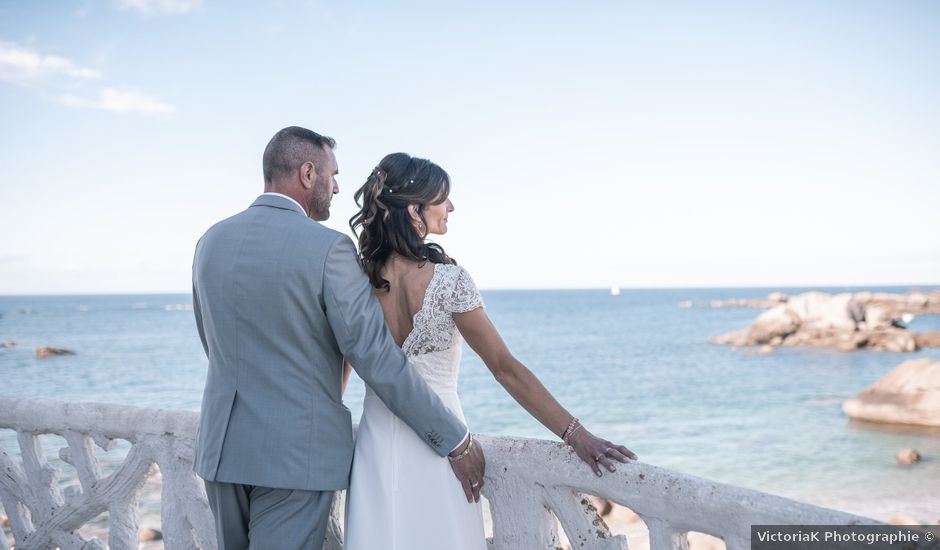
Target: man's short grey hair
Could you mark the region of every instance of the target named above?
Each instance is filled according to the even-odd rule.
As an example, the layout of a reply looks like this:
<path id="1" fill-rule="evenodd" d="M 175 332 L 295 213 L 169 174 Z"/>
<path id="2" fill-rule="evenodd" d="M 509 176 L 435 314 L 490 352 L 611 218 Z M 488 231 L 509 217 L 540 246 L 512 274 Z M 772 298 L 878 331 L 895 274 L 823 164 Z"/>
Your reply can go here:
<path id="1" fill-rule="evenodd" d="M 334 139 L 301 127 L 291 126 L 278 131 L 269 142 L 263 154 L 263 173 L 265 182 L 269 184 L 278 179 L 289 176 L 305 162 L 310 161 L 315 161 L 318 172 L 320 168 L 317 156 L 327 148 L 335 148 L 336 143 Z"/>

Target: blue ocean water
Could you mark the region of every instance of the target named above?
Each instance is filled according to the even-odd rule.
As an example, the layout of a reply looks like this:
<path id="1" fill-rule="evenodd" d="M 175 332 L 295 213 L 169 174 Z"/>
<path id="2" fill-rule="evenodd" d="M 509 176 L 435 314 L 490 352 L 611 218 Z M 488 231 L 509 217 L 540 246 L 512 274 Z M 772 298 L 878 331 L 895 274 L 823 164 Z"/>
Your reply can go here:
<path id="1" fill-rule="evenodd" d="M 762 297 L 775 290 L 793 294 L 810 289 L 672 289 L 664 290 L 625 290 L 617 297 L 604 290 L 510 291 L 483 292 L 489 314 L 512 350 L 589 429 L 634 450 L 643 461 L 682 472 L 883 519 L 900 512 L 931 524 L 940 518 L 940 431 L 866 425 L 848 421 L 839 406 L 905 360 L 918 357 L 940 358 L 940 348 L 909 354 L 867 351 L 850 353 L 804 348 L 780 348 L 771 356 L 752 356 L 732 352 L 730 347 L 707 344 L 708 337 L 747 326 L 760 311 L 755 309 L 702 307 L 715 299 Z M 17 346 L 0 350 L 0 394 L 117 403 L 148 407 L 198 410 L 205 376 L 206 360 L 197 335 L 188 295 L 142 295 L 134 296 L 74 296 L 0 297 L 0 341 L 15 340 Z M 504 392 L 477 356 L 465 348 L 459 387 L 468 421 L 475 432 L 554 438 Z M 902 447 L 916 447 L 926 460 L 908 468 L 896 465 L 895 454 Z M 365 390 L 355 375 L 345 398 L 357 419 Z M 38 359 L 32 350 L 41 344 L 74 349 L 78 355 Z M 940 315 L 916 318 L 910 327 L 917 331 L 940 331 Z M 16 447 L 11 433 L 0 431 L 0 444 L 10 452 Z M 909 288 L 851 288 L 824 291 L 863 290 L 903 292 Z M 692 308 L 677 307 L 684 300 L 693 300 Z"/>

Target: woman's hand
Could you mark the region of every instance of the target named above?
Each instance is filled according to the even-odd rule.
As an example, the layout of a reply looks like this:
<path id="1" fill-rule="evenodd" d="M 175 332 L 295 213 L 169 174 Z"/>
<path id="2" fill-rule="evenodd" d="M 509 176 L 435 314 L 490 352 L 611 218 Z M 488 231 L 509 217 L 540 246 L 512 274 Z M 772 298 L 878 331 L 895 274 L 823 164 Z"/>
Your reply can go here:
<path id="1" fill-rule="evenodd" d="M 580 458 L 589 465 L 598 477 L 602 476 L 601 466 L 606 467 L 610 472 L 614 472 L 615 468 L 612 461 L 614 460 L 624 463 L 637 459 L 636 455 L 625 447 L 597 437 L 590 433 L 587 429 L 582 427 L 569 438 L 569 443 Z"/>

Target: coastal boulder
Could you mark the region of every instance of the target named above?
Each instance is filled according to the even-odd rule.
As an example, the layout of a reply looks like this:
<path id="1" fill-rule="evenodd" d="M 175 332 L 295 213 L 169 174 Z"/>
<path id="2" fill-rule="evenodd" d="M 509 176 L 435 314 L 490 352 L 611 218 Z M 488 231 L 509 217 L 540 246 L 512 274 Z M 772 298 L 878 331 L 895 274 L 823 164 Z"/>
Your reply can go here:
<path id="1" fill-rule="evenodd" d="M 780 345 L 826 347 L 844 351 L 863 349 L 898 352 L 912 352 L 924 347 L 940 346 L 940 333 L 915 334 L 904 325 L 913 318 L 912 310 L 920 313 L 933 307 L 933 295 L 908 295 L 864 292 L 831 295 L 826 293 L 813 291 L 794 296 L 768 309 L 754 320 L 750 327 L 709 339 L 713 343 L 740 346 Z"/>
<path id="2" fill-rule="evenodd" d="M 159 541 L 163 539 L 163 535 L 161 531 L 156 529 L 150 528 L 142 528 L 139 532 L 138 538 L 139 542 L 148 542 Z"/>
<path id="3" fill-rule="evenodd" d="M 906 361 L 898 366 L 874 384 L 863 390 L 860 394 L 844 403 L 842 407 L 844 412 L 853 419 L 878 422 L 940 427 L 940 361 L 925 358 Z"/>
<path id="4" fill-rule="evenodd" d="M 0 344 L 0 348 L 12 348 L 16 346 L 16 342 L 12 340 L 7 340 L 2 342 L 2 344 Z"/>
<path id="5" fill-rule="evenodd" d="M 739 346 L 761 345 L 778 343 L 798 329 L 801 323 L 800 318 L 793 312 L 789 310 L 787 305 L 780 304 L 762 313 L 751 326 L 744 330 L 731 333 L 711 339 L 712 343 L 727 344 Z"/>
<path id="6" fill-rule="evenodd" d="M 920 454 L 915 449 L 909 448 L 904 448 L 899 451 L 897 456 L 897 460 L 899 464 L 905 465 L 909 465 L 914 464 L 920 462 L 921 458 Z"/>
<path id="7" fill-rule="evenodd" d="M 750 341 L 759 344 L 768 344 L 776 337 L 784 338 L 794 332 L 801 326 L 802 322 L 801 318 L 789 309 L 787 305 L 779 305 L 770 309 L 759 315 L 753 324 L 748 330 L 748 336 Z"/>
<path id="8" fill-rule="evenodd" d="M 921 525 L 919 520 L 908 515 L 899 513 L 891 516 L 888 520 L 888 524 L 893 525 Z"/>
<path id="9" fill-rule="evenodd" d="M 796 315 L 806 329 L 819 330 L 852 331 L 856 329 L 856 323 L 851 314 L 849 305 L 853 298 L 852 293 L 844 293 L 836 295 L 831 295 L 820 292 L 808 292 L 796 296 L 790 299 L 785 307 Z"/>
<path id="10" fill-rule="evenodd" d="M 43 358 L 55 356 L 70 355 L 75 355 L 75 352 L 64 348 L 51 347 L 47 346 L 42 346 L 35 349 L 35 355 L 40 358 Z"/>
<path id="11" fill-rule="evenodd" d="M 915 335 L 916 342 L 919 348 L 936 347 L 940 347 L 940 332 L 928 332 Z"/>
<path id="12" fill-rule="evenodd" d="M 863 347 L 873 349 L 884 351 L 901 352 L 913 352 L 919 349 L 918 342 L 916 335 L 908 330 L 893 327 L 884 330 L 861 333 L 858 339 L 860 343 L 859 348 Z"/>
<path id="13" fill-rule="evenodd" d="M 872 330 L 882 330 L 892 327 L 895 320 L 894 311 L 883 304 L 873 303 L 864 308 L 864 314 L 865 328 Z"/>

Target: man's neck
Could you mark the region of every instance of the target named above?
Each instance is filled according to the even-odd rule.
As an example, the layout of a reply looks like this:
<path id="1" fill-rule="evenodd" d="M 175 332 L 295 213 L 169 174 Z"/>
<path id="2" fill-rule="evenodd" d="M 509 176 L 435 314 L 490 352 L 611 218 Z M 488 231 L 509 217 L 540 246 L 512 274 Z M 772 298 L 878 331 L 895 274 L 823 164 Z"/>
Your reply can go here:
<path id="1" fill-rule="evenodd" d="M 299 206 L 305 215 L 309 216 L 308 210 L 303 206 L 301 201 L 287 193 L 281 191 L 271 190 L 265 190 L 264 194 L 271 194 L 283 197 L 288 199 L 292 201 Z"/>

